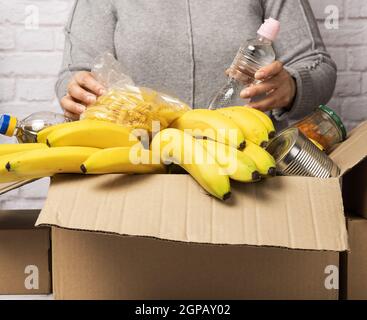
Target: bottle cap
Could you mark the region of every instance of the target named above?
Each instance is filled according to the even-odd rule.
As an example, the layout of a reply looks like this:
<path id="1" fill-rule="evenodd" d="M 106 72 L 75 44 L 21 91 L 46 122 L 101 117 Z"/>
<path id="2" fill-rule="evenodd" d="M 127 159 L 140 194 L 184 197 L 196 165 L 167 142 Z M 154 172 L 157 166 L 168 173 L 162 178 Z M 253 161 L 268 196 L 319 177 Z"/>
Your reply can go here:
<path id="1" fill-rule="evenodd" d="M 280 30 L 280 22 L 272 18 L 268 18 L 270 19 L 266 19 L 264 23 L 262 24 L 257 33 L 261 36 L 262 36 L 272 41 L 274 41 L 276 38 Z"/>
<path id="2" fill-rule="evenodd" d="M 16 118 L 8 115 L 1 115 L 0 118 L 0 134 L 2 134 L 10 137 L 13 136 L 16 128 L 17 120 Z"/>

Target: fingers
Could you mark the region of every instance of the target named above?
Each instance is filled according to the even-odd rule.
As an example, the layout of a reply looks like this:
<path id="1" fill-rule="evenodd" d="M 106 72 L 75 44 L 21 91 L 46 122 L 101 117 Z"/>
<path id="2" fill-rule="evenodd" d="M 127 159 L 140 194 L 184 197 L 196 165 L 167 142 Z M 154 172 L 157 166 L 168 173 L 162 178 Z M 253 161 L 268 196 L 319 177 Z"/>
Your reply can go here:
<path id="1" fill-rule="evenodd" d="M 96 102 L 98 96 L 105 94 L 106 91 L 102 85 L 97 82 L 90 72 L 82 72 L 78 72 L 70 82 L 68 86 L 68 94 L 75 100 L 77 100 L 87 106 Z"/>
<path id="2" fill-rule="evenodd" d="M 262 68 L 258 71 L 256 72 L 255 77 L 256 80 L 264 80 L 275 76 L 279 74 L 283 69 L 283 64 L 279 61 L 275 61 L 269 65 Z"/>
<path id="3" fill-rule="evenodd" d="M 96 96 L 100 96 L 104 94 L 105 93 L 105 89 L 93 76 L 90 72 L 78 72 L 75 76 L 74 78 L 77 83 L 83 88 L 92 93 Z"/>
<path id="4" fill-rule="evenodd" d="M 81 102 L 86 105 L 89 105 L 95 103 L 97 99 L 95 95 L 82 88 L 75 80 L 74 80 L 69 83 L 68 88 L 68 93 L 72 98 Z"/>
<path id="5" fill-rule="evenodd" d="M 253 107 L 262 111 L 268 111 L 272 109 L 279 108 L 290 107 L 296 95 L 297 88 L 296 87 L 296 82 L 286 70 L 282 68 L 281 72 L 271 78 L 264 81 L 258 84 L 248 87 L 241 92 L 241 97 L 245 99 L 265 95 L 263 99 L 250 103 L 249 106 Z"/>
<path id="6" fill-rule="evenodd" d="M 74 114 L 67 111 L 64 111 L 64 113 L 65 117 L 66 117 L 71 120 L 76 121 L 80 119 L 80 115 Z"/>
<path id="7" fill-rule="evenodd" d="M 277 104 L 278 100 L 276 94 L 276 92 L 269 94 L 267 97 L 259 101 L 248 104 L 248 107 L 251 107 L 259 110 L 264 112 L 269 111 L 278 107 Z"/>
<path id="8" fill-rule="evenodd" d="M 96 102 L 98 96 L 100 96 L 106 93 L 105 89 L 93 76 L 90 72 L 83 71 L 75 74 L 73 78 L 68 85 L 68 92 L 66 96 L 62 98 L 60 102 L 66 116 L 74 120 L 78 120 L 80 116 L 85 110 L 87 106 Z"/>
<path id="9" fill-rule="evenodd" d="M 251 86 L 243 90 L 242 90 L 240 94 L 241 98 L 246 99 L 265 94 L 277 89 L 278 88 L 278 84 L 276 80 L 272 79 L 261 83 L 257 85 Z"/>
<path id="10" fill-rule="evenodd" d="M 67 95 L 61 99 L 60 103 L 62 107 L 64 110 L 64 114 L 68 117 L 74 120 L 78 120 L 80 116 L 80 114 L 84 112 L 86 108 L 85 106 L 80 104 L 76 102 L 68 95 Z"/>
<path id="11" fill-rule="evenodd" d="M 273 109 L 280 108 L 285 108 L 290 106 L 293 99 L 295 95 L 295 92 L 291 89 L 289 85 L 285 85 L 281 87 L 272 91 L 272 92 L 268 93 L 266 97 L 265 98 L 255 102 L 250 102 L 249 106 L 260 110 L 266 112 L 264 111 L 269 111 Z"/>

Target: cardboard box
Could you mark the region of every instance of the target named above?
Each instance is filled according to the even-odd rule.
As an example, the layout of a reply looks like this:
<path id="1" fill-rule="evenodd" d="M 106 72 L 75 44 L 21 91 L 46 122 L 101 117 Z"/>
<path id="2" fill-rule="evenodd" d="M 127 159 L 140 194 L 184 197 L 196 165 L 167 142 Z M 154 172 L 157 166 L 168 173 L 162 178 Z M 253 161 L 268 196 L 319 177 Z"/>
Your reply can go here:
<path id="1" fill-rule="evenodd" d="M 339 253 L 348 250 L 347 233 L 339 178 L 321 179 L 298 177 L 278 177 L 250 185 L 233 183 L 233 197 L 229 202 L 223 203 L 209 196 L 188 175 L 144 175 L 140 176 L 110 175 L 82 178 L 74 175 L 56 176 L 52 181 L 47 201 L 36 224 L 53 226 L 53 286 L 56 299 L 261 299 L 339 299 Z M 340 167 L 343 176 L 367 156 L 367 123 L 365 123 L 331 155 Z"/>
<path id="2" fill-rule="evenodd" d="M 343 259 L 343 263 L 345 267 L 343 274 L 344 288 L 342 298 L 350 300 L 367 300 L 367 220 L 357 217 L 348 217 L 347 224 L 349 236 L 350 250 L 349 252 L 344 254 Z"/>
<path id="3" fill-rule="evenodd" d="M 355 145 L 349 151 L 354 153 L 355 159 L 354 163 L 349 164 L 353 170 L 349 170 L 343 174 L 343 199 L 346 212 L 361 216 L 367 219 L 367 160 L 364 155 L 366 150 L 367 143 L 362 139 L 366 139 L 367 126 L 367 121 L 352 131 L 350 140 L 354 141 Z M 342 146 L 332 154 L 337 157 L 337 162 L 349 161 L 350 156 L 347 149 Z M 341 159 L 346 154 L 345 160 Z M 358 162 L 357 159 L 363 160 Z"/>
<path id="4" fill-rule="evenodd" d="M 56 299 L 264 299 L 338 299 L 338 289 L 327 287 L 328 267 L 337 270 L 339 266 L 339 255 L 335 252 L 304 251 L 275 248 L 259 248 L 235 245 L 226 246 L 168 241 L 142 237 L 125 237 L 55 228 L 52 234 L 53 239 L 54 295 Z"/>
<path id="5" fill-rule="evenodd" d="M 343 194 L 344 204 L 346 211 L 362 217 L 367 219 L 367 159 L 366 159 L 360 163 L 350 172 L 346 174 L 343 180 Z"/>
<path id="6" fill-rule="evenodd" d="M 51 278 L 50 261 L 49 257 L 50 253 L 50 228 L 36 228 L 34 227 L 39 211 L 26 211 L 0 211 L 0 294 L 14 295 L 17 294 L 31 295 L 48 294 L 51 292 Z"/>

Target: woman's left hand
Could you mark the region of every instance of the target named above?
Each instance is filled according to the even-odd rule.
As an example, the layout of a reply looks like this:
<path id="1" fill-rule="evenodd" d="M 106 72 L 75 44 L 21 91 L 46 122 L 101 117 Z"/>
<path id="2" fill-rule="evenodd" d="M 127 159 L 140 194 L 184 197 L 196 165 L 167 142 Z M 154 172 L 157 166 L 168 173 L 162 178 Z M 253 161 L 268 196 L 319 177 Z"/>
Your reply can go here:
<path id="1" fill-rule="evenodd" d="M 244 99 L 249 99 L 261 95 L 266 94 L 266 97 L 258 101 L 250 103 L 248 106 L 258 109 L 262 111 L 267 111 L 278 108 L 290 108 L 296 94 L 296 80 L 283 68 L 283 64 L 277 60 L 271 64 L 260 69 L 255 75 L 256 80 L 263 81 L 259 84 L 253 85 L 241 91 L 241 97 Z"/>

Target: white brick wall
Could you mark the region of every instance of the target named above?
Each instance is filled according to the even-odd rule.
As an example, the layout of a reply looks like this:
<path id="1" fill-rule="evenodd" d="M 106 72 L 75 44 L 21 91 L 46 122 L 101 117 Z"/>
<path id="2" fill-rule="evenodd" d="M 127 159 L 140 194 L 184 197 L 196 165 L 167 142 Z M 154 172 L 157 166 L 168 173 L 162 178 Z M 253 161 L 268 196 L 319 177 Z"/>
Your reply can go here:
<path id="1" fill-rule="evenodd" d="M 0 0 L 0 113 L 10 113 L 20 117 L 24 117 L 32 112 L 49 109 L 58 111 L 59 107 L 54 95 L 53 88 L 61 61 L 64 40 L 62 31 L 70 10 L 73 0 Z M 367 6 L 364 0 L 310 0 L 312 6 L 319 22 L 320 29 L 330 52 L 338 65 L 339 75 L 337 87 L 333 98 L 329 105 L 335 109 L 342 117 L 348 128 L 352 128 L 367 117 Z M 47 192 L 48 179 L 43 180 L 0 197 L 0 208 L 41 208 Z M 328 30 L 325 26 L 324 20 L 328 15 L 325 9 L 331 5 L 335 5 L 339 11 L 340 22 L 338 30 Z M 39 28 L 34 30 L 25 29 L 25 25 L 29 26 L 31 14 L 35 9 L 39 9 Z M 9 142 L 9 139 L 0 138 L 0 143 Z"/>
<path id="2" fill-rule="evenodd" d="M 68 17 L 73 0 L 0 0 L 0 113 L 8 113 L 13 114 L 21 118 L 35 111 L 48 110 L 61 111 L 55 97 L 54 86 L 61 61 L 64 41 L 63 36 L 63 27 Z M 0 197 L 0 209 L 8 209 L 13 208 L 28 209 L 42 208 L 48 189 L 49 179 L 44 179 L 14 191 Z M 29 18 L 35 7 L 39 12 L 39 28 L 35 30 L 29 27 Z M 0 143 L 8 143 L 14 139 L 0 137 Z"/>
<path id="3" fill-rule="evenodd" d="M 342 117 L 349 130 L 362 121 L 367 119 L 367 8 L 366 1 L 360 0 L 309 0 L 312 6 L 319 23 L 319 27 L 329 51 L 336 62 L 338 66 L 338 79 L 336 88 L 333 99 L 329 103 Z M 339 10 L 339 29 L 328 29 L 325 25 L 325 19 L 329 14 L 327 8 L 331 5 L 336 6 Z"/>

